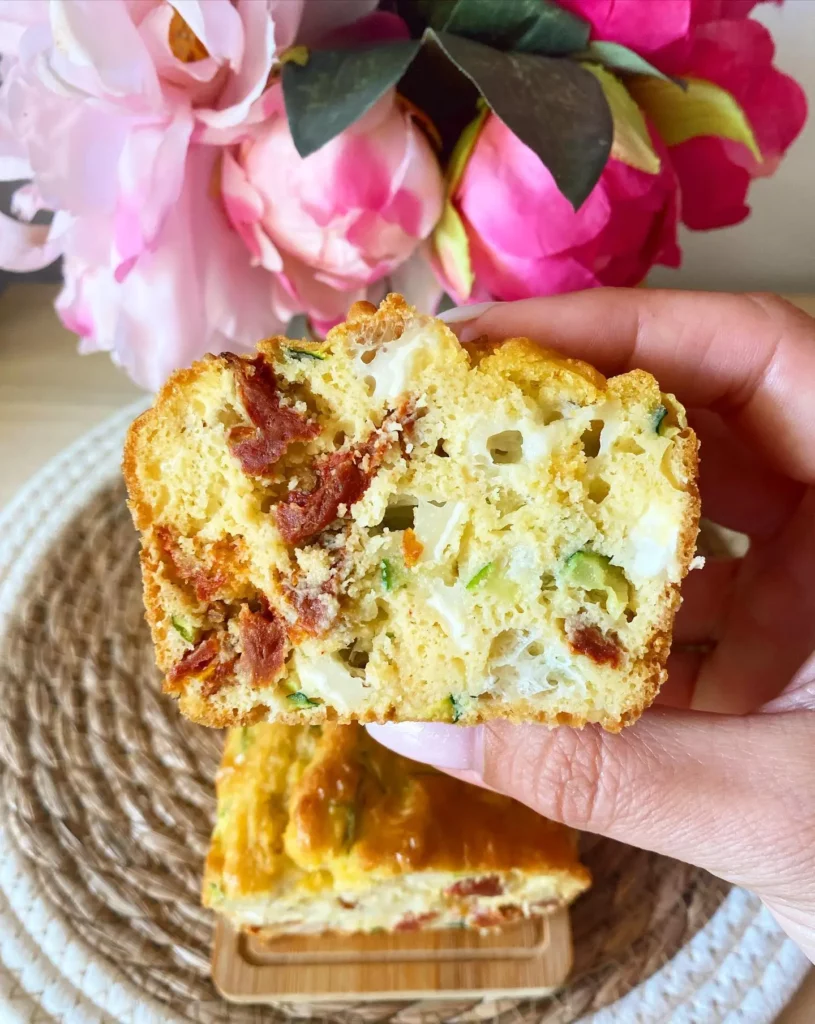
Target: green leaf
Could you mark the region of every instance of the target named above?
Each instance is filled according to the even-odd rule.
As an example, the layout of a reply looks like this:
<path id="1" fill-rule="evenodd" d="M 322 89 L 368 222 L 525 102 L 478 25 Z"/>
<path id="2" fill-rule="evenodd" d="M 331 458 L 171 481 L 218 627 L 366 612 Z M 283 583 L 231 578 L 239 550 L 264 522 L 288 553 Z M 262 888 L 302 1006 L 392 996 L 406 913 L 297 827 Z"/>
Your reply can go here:
<path id="1" fill-rule="evenodd" d="M 295 706 L 299 708 L 315 707 L 319 706 L 319 701 L 310 699 L 305 693 L 300 691 L 286 695 L 288 700 Z"/>
<path id="2" fill-rule="evenodd" d="M 456 190 L 485 121 L 489 113 L 489 107 L 483 99 L 479 99 L 477 116 L 464 128 L 458 139 L 449 160 L 446 173 L 447 185 L 447 195 L 452 196 Z"/>
<path id="3" fill-rule="evenodd" d="M 630 90 L 635 99 L 653 121 L 657 130 L 667 145 L 672 146 L 700 136 L 720 137 L 744 144 L 757 161 L 762 162 L 761 152 L 752 128 L 741 106 L 729 92 L 710 82 L 698 79 L 687 79 L 687 88 L 682 90 L 669 83 L 653 78 L 639 78 L 631 81 Z"/>
<path id="4" fill-rule="evenodd" d="M 582 64 L 586 69 L 597 77 L 606 97 L 612 115 L 614 131 L 611 156 L 632 167 L 650 174 L 658 174 L 661 168 L 661 159 L 654 149 L 644 116 L 623 82 L 603 67 L 593 64 Z"/>
<path id="5" fill-rule="evenodd" d="M 501 50 L 534 53 L 552 56 L 563 56 L 582 50 L 587 46 L 590 33 L 590 23 L 548 0 L 446 0 L 438 1 L 429 6 L 429 24 L 433 29 L 476 40 Z"/>
<path id="6" fill-rule="evenodd" d="M 473 590 L 489 576 L 494 570 L 494 563 L 489 562 L 476 572 L 474 576 L 467 582 L 466 587 L 467 590 Z"/>
<path id="7" fill-rule="evenodd" d="M 613 133 L 612 117 L 602 89 L 596 77 L 575 62 L 524 53 L 503 53 L 480 43 L 453 35 L 427 30 L 426 38 L 436 43 L 465 76 L 475 84 L 492 110 L 542 161 L 549 170 L 562 194 L 577 208 L 585 201 L 601 174 L 610 153 Z"/>
<path id="8" fill-rule="evenodd" d="M 635 52 L 622 44 L 605 41 L 592 41 L 588 47 L 585 57 L 588 60 L 597 62 L 617 71 L 634 74 L 654 76 L 681 88 L 685 84 L 666 75 Z"/>
<path id="9" fill-rule="evenodd" d="M 456 293 L 465 299 L 470 296 L 474 282 L 474 276 L 469 249 L 469 241 L 464 224 L 452 202 L 448 200 L 444 206 L 442 214 L 434 230 L 432 238 L 434 247 L 445 275 Z"/>
<path id="10" fill-rule="evenodd" d="M 295 147 L 302 158 L 309 156 L 361 117 L 391 88 L 395 86 L 419 51 L 422 43 L 418 39 L 381 44 L 372 47 L 319 51 L 312 51 L 305 66 L 289 61 L 282 68 L 282 82 L 286 111 Z"/>

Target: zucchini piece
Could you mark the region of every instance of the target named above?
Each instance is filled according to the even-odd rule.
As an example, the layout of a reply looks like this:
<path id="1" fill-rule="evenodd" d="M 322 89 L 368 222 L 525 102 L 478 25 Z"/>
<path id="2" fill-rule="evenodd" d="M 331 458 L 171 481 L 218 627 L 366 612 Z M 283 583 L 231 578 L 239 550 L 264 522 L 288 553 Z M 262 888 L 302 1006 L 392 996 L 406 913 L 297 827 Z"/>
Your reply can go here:
<path id="1" fill-rule="evenodd" d="M 301 691 L 298 691 L 287 695 L 287 700 L 295 706 L 299 708 L 315 707 L 319 706 L 319 701 L 313 700 Z"/>
<path id="2" fill-rule="evenodd" d="M 460 694 L 458 695 L 450 693 L 449 700 L 452 711 L 452 722 L 457 723 L 463 716 L 471 700 L 469 694 Z"/>
<path id="3" fill-rule="evenodd" d="M 284 350 L 287 357 L 299 361 L 310 359 L 323 362 L 326 358 L 326 354 L 321 353 L 300 348 L 290 347 L 286 346 Z"/>
<path id="4" fill-rule="evenodd" d="M 192 645 L 195 643 L 197 630 L 189 628 L 189 626 L 176 616 L 171 616 L 171 622 L 172 626 L 187 643 Z"/>
<path id="5" fill-rule="evenodd" d="M 660 405 L 653 414 L 652 419 L 652 426 L 655 433 L 660 434 L 663 421 L 667 415 L 668 411 L 664 405 Z"/>
<path id="6" fill-rule="evenodd" d="M 380 575 L 382 586 L 385 591 L 391 591 L 394 587 L 394 569 L 390 559 L 383 559 L 380 563 Z"/>
<path id="7" fill-rule="evenodd" d="M 571 555 L 566 561 L 562 575 L 563 582 L 570 586 L 580 588 L 588 593 L 597 592 L 604 594 L 606 610 L 615 618 L 620 617 L 629 602 L 629 586 L 628 579 L 620 567 L 612 565 L 608 557 L 589 550 L 579 550 Z"/>
<path id="8" fill-rule="evenodd" d="M 494 570 L 494 562 L 488 562 L 478 570 L 472 578 L 467 582 L 466 587 L 467 590 L 473 590 L 490 576 Z"/>

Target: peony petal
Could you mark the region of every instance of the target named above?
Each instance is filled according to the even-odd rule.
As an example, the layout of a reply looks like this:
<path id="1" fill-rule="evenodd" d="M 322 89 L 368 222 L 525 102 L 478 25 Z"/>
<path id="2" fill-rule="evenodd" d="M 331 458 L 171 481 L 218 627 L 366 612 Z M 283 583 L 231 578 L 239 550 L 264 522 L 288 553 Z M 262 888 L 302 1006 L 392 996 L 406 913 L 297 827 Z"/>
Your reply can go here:
<path id="1" fill-rule="evenodd" d="M 66 214 L 57 214 L 50 225 L 29 225 L 16 220 L 4 214 L 0 214 L 0 268 L 23 273 L 39 270 L 47 266 L 62 254 L 65 234 L 69 227 L 72 219 Z"/>
<path id="2" fill-rule="evenodd" d="M 270 271 L 279 272 L 283 267 L 282 260 L 278 251 L 263 228 L 262 223 L 264 208 L 262 198 L 249 182 L 243 169 L 229 152 L 224 152 L 221 164 L 221 193 L 226 215 L 235 230 L 243 240 L 253 259 L 253 265 L 260 265 Z"/>
<path id="3" fill-rule="evenodd" d="M 728 156 L 726 143 L 714 138 L 699 137 L 678 145 L 671 150 L 671 161 L 679 178 L 682 194 L 682 222 L 693 230 L 706 230 L 734 225 L 746 219 L 750 212 L 746 199 L 751 179 L 749 171 L 733 162 Z"/>
<path id="4" fill-rule="evenodd" d="M 275 43 L 278 54 L 295 44 L 306 0 L 270 0 L 270 7 L 275 33 Z"/>
<path id="5" fill-rule="evenodd" d="M 48 14 L 46 5 L 42 3 L 33 3 L 29 0 L 3 0 L 0 4 L 0 53 L 16 55 L 20 46 L 24 34 L 29 27 L 47 20 Z"/>
<path id="6" fill-rule="evenodd" d="M 196 36 L 206 48 L 211 57 L 229 63 L 233 69 L 238 69 L 244 54 L 244 39 L 243 26 L 240 15 L 230 0 L 168 0 L 171 7 L 176 10 Z"/>
<path id="7" fill-rule="evenodd" d="M 454 200 L 465 221 L 478 225 L 478 233 L 486 244 L 508 255 L 531 259 L 554 254 L 588 241 L 599 233 L 609 216 L 608 199 L 600 182 L 577 212 L 559 191 L 551 174 L 532 150 L 527 147 L 495 116 L 491 115 L 485 123 L 463 175 Z"/>
<path id="8" fill-rule="evenodd" d="M 177 200 L 182 188 L 186 156 L 193 123 L 192 112 L 180 107 L 171 123 L 136 127 L 130 131 L 122 150 L 119 165 L 119 190 L 114 217 L 115 266 L 130 265 L 147 248 L 152 246 L 170 209 Z"/>
<path id="9" fill-rule="evenodd" d="M 559 5 L 589 21 L 592 27 L 592 38 L 619 42 L 642 54 L 651 53 L 687 35 L 690 28 L 691 12 L 694 0 L 639 0 L 558 0 Z"/>
<path id="10" fill-rule="evenodd" d="M 93 70 L 103 91 L 117 97 L 139 95 L 156 100 L 159 95 L 159 85 L 152 61 L 123 0 L 105 0 L 104 4 L 95 0 L 50 0 L 48 9 L 56 54 L 63 57 L 78 69 L 89 68 Z"/>
<path id="11" fill-rule="evenodd" d="M 16 189 L 12 195 L 10 205 L 11 211 L 15 216 L 24 221 L 29 222 L 40 212 L 48 208 L 35 183 L 31 182 Z"/>
<path id="12" fill-rule="evenodd" d="M 266 4 L 257 0 L 237 0 L 237 11 L 242 21 L 245 41 L 245 48 L 241 67 L 228 82 L 221 97 L 218 110 L 198 110 L 198 118 L 205 124 L 213 128 L 225 129 L 238 125 L 247 117 L 254 102 L 264 92 L 274 58 L 275 48 L 274 24 Z"/>

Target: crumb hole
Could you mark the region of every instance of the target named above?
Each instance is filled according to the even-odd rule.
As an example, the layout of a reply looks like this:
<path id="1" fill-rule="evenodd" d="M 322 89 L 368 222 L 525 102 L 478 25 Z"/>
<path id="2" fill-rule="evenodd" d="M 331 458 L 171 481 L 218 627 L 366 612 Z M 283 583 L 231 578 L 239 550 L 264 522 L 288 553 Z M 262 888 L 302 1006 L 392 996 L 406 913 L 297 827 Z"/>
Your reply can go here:
<path id="1" fill-rule="evenodd" d="M 583 433 L 581 437 L 581 443 L 585 454 L 587 458 L 593 458 L 598 455 L 600 446 L 600 436 L 605 422 L 601 420 L 592 420 L 589 426 Z"/>
<path id="2" fill-rule="evenodd" d="M 610 491 L 610 485 L 603 477 L 598 477 L 591 480 L 588 487 L 588 496 L 590 500 L 598 504 L 602 502 L 608 495 Z"/>
<path id="3" fill-rule="evenodd" d="M 540 643 L 534 642 L 528 646 L 527 651 L 528 654 L 533 657 L 538 657 L 542 655 L 544 651 L 543 647 Z"/>
<path id="4" fill-rule="evenodd" d="M 624 612 L 624 616 L 627 622 L 633 621 L 636 616 L 636 612 L 631 608 L 627 607 Z"/>
<path id="5" fill-rule="evenodd" d="M 376 387 L 376 383 L 375 379 L 371 376 L 366 376 L 363 381 L 365 385 L 367 393 L 370 397 L 374 394 Z"/>
<path id="6" fill-rule="evenodd" d="M 403 531 L 413 527 L 416 505 L 411 503 L 395 503 L 388 506 L 380 523 L 374 528 L 374 532 L 382 532 L 385 528 L 394 531 Z"/>
<path id="7" fill-rule="evenodd" d="M 444 458 L 450 457 L 444 447 L 444 439 L 439 439 L 434 452 L 436 456 Z"/>
<path id="8" fill-rule="evenodd" d="M 340 448 L 345 443 L 346 437 L 345 433 L 343 431 L 339 431 L 334 435 L 333 442 L 335 447 Z"/>
<path id="9" fill-rule="evenodd" d="M 376 355 L 376 349 L 370 349 L 363 351 L 360 357 L 362 363 L 367 365 L 371 363 L 374 359 Z"/>
<path id="10" fill-rule="evenodd" d="M 523 436 L 521 432 L 516 430 L 507 430 L 491 436 L 487 441 L 487 447 L 494 464 L 511 464 L 520 462 L 523 455 Z"/>
<path id="11" fill-rule="evenodd" d="M 354 645 L 338 650 L 338 655 L 347 665 L 353 676 L 364 676 L 367 665 L 371 654 L 367 651 L 359 649 Z"/>
<path id="12" fill-rule="evenodd" d="M 564 418 L 561 411 L 554 409 L 542 410 L 541 417 L 544 425 L 548 425 Z"/>

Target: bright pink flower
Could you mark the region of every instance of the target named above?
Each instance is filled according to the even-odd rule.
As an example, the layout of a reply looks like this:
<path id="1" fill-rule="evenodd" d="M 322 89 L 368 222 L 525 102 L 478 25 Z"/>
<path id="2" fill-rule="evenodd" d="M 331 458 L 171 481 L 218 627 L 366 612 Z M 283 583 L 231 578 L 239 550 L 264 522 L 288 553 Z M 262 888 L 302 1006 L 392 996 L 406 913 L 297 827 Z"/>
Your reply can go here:
<path id="1" fill-rule="evenodd" d="M 698 137 L 672 147 L 670 153 L 681 187 L 682 220 L 690 227 L 699 230 L 722 227 L 742 221 L 750 212 L 745 198 L 752 179 L 772 175 L 781 158 L 800 132 L 806 119 L 807 103 L 803 91 L 796 82 L 773 66 L 774 45 L 768 29 L 753 20 L 737 21 L 714 21 L 697 26 L 690 37 L 658 54 L 658 66 L 669 73 L 712 82 L 729 92 L 741 106 L 753 130 L 763 160 L 757 161 L 745 144 L 716 137 Z"/>
<path id="2" fill-rule="evenodd" d="M 279 274 L 276 310 L 281 317 L 304 310 L 322 327 L 338 321 L 351 303 L 407 259 L 432 230 L 442 209 L 443 185 L 439 163 L 423 133 L 392 91 L 351 127 L 304 160 L 296 152 L 285 117 L 280 116 L 257 128 L 233 153 L 225 155 L 222 182 L 224 203 L 229 217 L 245 241 L 256 262 Z"/>
<path id="3" fill-rule="evenodd" d="M 615 42 L 625 45 L 641 54 L 650 54 L 687 36 L 693 25 L 721 18 L 737 19 L 747 17 L 752 9 L 763 0 L 556 0 L 559 4 L 588 21 L 592 29 L 592 39 Z"/>
<path id="4" fill-rule="evenodd" d="M 536 156 L 493 114 L 486 119 L 452 200 L 464 224 L 477 288 L 470 296 L 461 294 L 461 283 L 447 281 L 457 298 L 511 300 L 602 285 L 632 285 L 640 282 L 654 262 L 676 267 L 680 255 L 676 240 L 676 184 L 669 162 L 663 159 L 661 172 L 651 175 L 610 159 L 596 187 L 577 212 L 558 190 L 551 175 Z"/>

